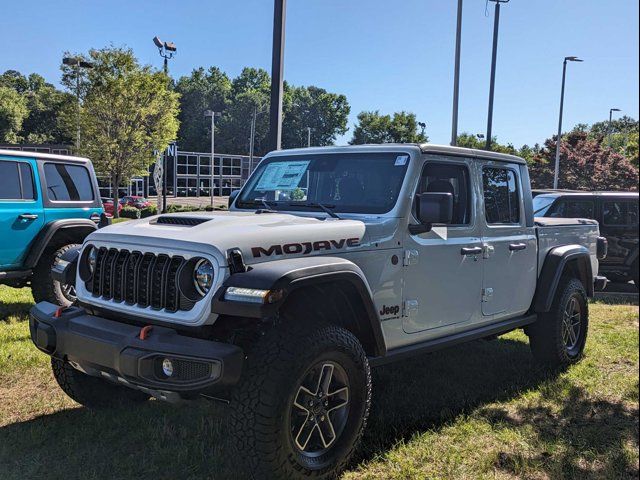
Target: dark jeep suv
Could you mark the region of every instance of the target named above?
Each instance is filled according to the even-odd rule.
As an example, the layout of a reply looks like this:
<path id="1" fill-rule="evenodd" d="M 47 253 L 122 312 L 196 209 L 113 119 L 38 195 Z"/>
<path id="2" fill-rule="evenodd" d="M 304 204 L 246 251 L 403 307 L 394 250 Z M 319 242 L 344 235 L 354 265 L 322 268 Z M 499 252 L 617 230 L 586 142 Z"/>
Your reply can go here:
<path id="1" fill-rule="evenodd" d="M 600 233 L 608 239 L 608 251 L 607 258 L 600 261 L 600 273 L 613 282 L 626 282 L 633 280 L 637 288 L 639 284 L 638 274 L 639 224 L 639 194 L 635 192 L 588 192 L 534 191 L 534 215 L 542 217 L 584 218 L 597 220 L 600 225 Z"/>

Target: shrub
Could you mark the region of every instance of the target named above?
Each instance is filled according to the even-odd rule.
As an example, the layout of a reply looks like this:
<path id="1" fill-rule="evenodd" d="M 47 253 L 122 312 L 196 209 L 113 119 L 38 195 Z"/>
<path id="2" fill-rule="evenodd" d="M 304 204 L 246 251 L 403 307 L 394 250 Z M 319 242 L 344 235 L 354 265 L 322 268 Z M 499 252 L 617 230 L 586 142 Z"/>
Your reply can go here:
<path id="1" fill-rule="evenodd" d="M 151 205 L 147 207 L 146 207 L 141 210 L 140 209 L 140 214 L 141 218 L 145 218 L 156 215 L 158 214 L 157 207 L 156 205 Z"/>
<path id="2" fill-rule="evenodd" d="M 124 218 L 137 219 L 141 218 L 141 215 L 140 210 L 134 207 L 130 206 L 123 206 L 123 207 L 120 212 L 120 217 Z"/>
<path id="3" fill-rule="evenodd" d="M 175 213 L 179 212 L 184 211 L 181 205 L 175 204 L 171 204 L 167 206 L 167 213 Z"/>

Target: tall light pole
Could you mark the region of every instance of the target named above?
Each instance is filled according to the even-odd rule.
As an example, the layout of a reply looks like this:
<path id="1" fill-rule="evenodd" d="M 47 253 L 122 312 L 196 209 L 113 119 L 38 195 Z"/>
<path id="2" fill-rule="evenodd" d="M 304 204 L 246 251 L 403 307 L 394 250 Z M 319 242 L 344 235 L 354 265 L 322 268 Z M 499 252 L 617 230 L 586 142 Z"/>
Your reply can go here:
<path id="1" fill-rule="evenodd" d="M 281 148 L 282 126 L 282 107 L 283 85 L 283 66 L 284 56 L 285 34 L 286 0 L 274 0 L 273 38 L 272 53 L 271 87 L 270 104 L 270 127 L 268 140 L 269 150 L 278 150 Z"/>
<path id="2" fill-rule="evenodd" d="M 311 127 L 307 127 L 307 147 L 311 147 Z"/>
<path id="3" fill-rule="evenodd" d="M 559 116 L 558 128 L 556 144 L 555 166 L 554 171 L 554 177 L 553 188 L 556 189 L 558 188 L 560 152 L 562 128 L 563 110 L 565 86 L 567 62 L 581 62 L 584 61 L 575 56 L 569 56 L 564 58 L 563 65 L 561 92 Z"/>
<path id="4" fill-rule="evenodd" d="M 495 9 L 493 38 L 492 55 L 490 83 L 489 101 L 486 140 L 486 144 L 485 146 L 486 150 L 491 150 L 492 136 L 492 128 L 493 108 L 495 88 L 495 74 L 497 58 L 497 50 L 499 26 L 500 8 L 501 3 L 508 3 L 509 0 L 490 0 L 496 3 Z"/>
<path id="5" fill-rule="evenodd" d="M 454 73 L 453 104 L 452 117 L 452 125 L 451 140 L 450 144 L 453 146 L 457 145 L 458 118 L 459 88 L 460 66 L 461 42 L 462 14 L 463 0 L 458 0 L 457 16 L 456 39 L 455 50 Z"/>
<path id="6" fill-rule="evenodd" d="M 611 142 L 612 128 L 612 115 L 614 111 L 618 112 L 622 111 L 618 108 L 611 108 L 609 111 L 608 135 L 608 142 L 609 146 L 611 146 Z"/>
<path id="7" fill-rule="evenodd" d="M 157 36 L 153 38 L 154 45 L 155 44 L 159 51 L 160 56 L 164 58 L 163 67 L 164 74 L 168 74 L 168 60 L 173 58 L 177 52 L 177 48 L 174 42 L 164 42 Z"/>
<path id="8" fill-rule="evenodd" d="M 423 138 L 424 136 L 426 127 L 426 123 L 424 122 L 418 122 L 418 126 L 421 127 L 421 134 Z M 456 144 L 451 144 L 454 145 Z"/>
<path id="9" fill-rule="evenodd" d="M 62 61 L 64 65 L 67 65 L 75 68 L 76 78 L 76 98 L 77 102 L 76 111 L 77 118 L 76 145 L 76 155 L 80 148 L 81 138 L 81 68 L 90 69 L 94 68 L 94 63 L 84 60 L 80 57 L 64 57 Z"/>
<path id="10" fill-rule="evenodd" d="M 215 206 L 214 205 L 214 170 L 215 148 L 215 118 L 221 116 L 221 112 L 217 112 L 210 110 L 206 110 L 204 113 L 205 117 L 211 117 L 211 186 L 211 207 Z M 222 162 L 220 162 L 219 169 L 219 189 L 220 197 L 222 197 Z"/>
<path id="11" fill-rule="evenodd" d="M 177 48 L 174 42 L 164 42 L 157 36 L 152 39 L 160 54 L 163 59 L 163 71 L 168 77 L 168 60 L 173 58 L 177 52 Z M 162 213 L 167 213 L 167 202 L 166 198 L 167 194 L 167 155 L 165 154 L 163 158 L 162 187 L 163 204 Z M 175 177 L 175 171 L 174 173 L 174 179 Z"/>

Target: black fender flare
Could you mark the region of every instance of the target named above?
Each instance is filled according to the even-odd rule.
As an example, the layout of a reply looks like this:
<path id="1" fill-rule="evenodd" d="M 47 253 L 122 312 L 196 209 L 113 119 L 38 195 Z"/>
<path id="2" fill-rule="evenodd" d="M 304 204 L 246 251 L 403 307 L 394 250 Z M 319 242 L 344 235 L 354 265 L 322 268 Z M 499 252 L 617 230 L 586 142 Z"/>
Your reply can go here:
<path id="1" fill-rule="evenodd" d="M 87 235 L 95 231 L 98 227 L 95 222 L 89 219 L 75 218 L 70 219 L 63 219 L 50 222 L 43 227 L 38 234 L 31 245 L 25 260 L 25 268 L 31 269 L 35 267 L 46 248 L 49 244 L 51 240 L 58 231 L 75 228 L 80 228 L 87 229 Z M 82 243 L 86 236 L 79 240 L 78 243 Z"/>
<path id="2" fill-rule="evenodd" d="M 372 294 L 364 274 L 358 266 L 344 258 L 323 256 L 277 260 L 253 265 L 246 271 L 232 274 L 216 292 L 212 302 L 212 314 L 227 315 L 263 319 L 275 316 L 290 294 L 296 290 L 307 286 L 340 281 L 345 281 L 352 285 L 357 293 L 366 313 L 367 327 L 372 334 L 374 346 L 373 356 L 382 356 L 386 354 L 386 346 L 379 317 L 373 301 Z M 231 286 L 264 290 L 282 290 L 284 294 L 280 300 L 271 304 L 257 304 L 225 301 L 224 296 L 226 289 Z"/>
<path id="3" fill-rule="evenodd" d="M 540 274 L 538 278 L 534 303 L 534 311 L 539 312 L 548 312 L 551 308 L 554 297 L 562 275 L 568 263 L 572 261 L 576 261 L 578 269 L 579 278 L 582 282 L 586 290 L 589 297 L 593 297 L 594 291 L 593 274 L 592 269 L 590 252 L 586 247 L 576 244 L 571 244 L 557 247 L 550 250 L 546 257 Z"/>

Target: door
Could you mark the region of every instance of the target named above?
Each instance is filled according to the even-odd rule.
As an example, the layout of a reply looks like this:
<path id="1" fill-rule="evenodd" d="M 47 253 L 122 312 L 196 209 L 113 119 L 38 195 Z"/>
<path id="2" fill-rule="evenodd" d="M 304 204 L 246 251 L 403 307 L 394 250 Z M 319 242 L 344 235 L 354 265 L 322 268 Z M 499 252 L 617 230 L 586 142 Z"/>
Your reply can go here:
<path id="1" fill-rule="evenodd" d="M 484 214 L 482 234 L 483 246 L 482 315 L 491 316 L 493 320 L 523 313 L 529 308 L 536 285 L 537 269 L 537 244 L 534 225 L 527 226 L 527 222 L 522 199 L 523 190 L 517 165 L 510 165 L 500 162 L 481 162 L 483 209 Z"/>
<path id="2" fill-rule="evenodd" d="M 133 196 L 137 196 L 144 197 L 144 183 L 143 179 L 139 178 L 134 178 L 132 181 L 132 194 Z"/>
<path id="3" fill-rule="evenodd" d="M 33 175 L 35 162 L 30 160 L 9 160 L 0 158 L 0 270 L 12 270 L 19 269 L 31 243 L 44 224 L 42 202 L 36 189 Z"/>
<path id="4" fill-rule="evenodd" d="M 416 193 L 431 192 L 451 193 L 454 198 L 453 223 L 447 225 L 433 225 L 431 232 L 419 234 L 406 233 L 403 295 L 404 303 L 403 330 L 408 333 L 428 332 L 427 337 L 445 335 L 453 331 L 459 324 L 472 321 L 479 316 L 482 279 L 481 244 L 480 228 L 475 213 L 477 209 L 477 196 L 473 190 L 473 162 L 456 157 L 429 156 L 423 168 Z M 418 223 L 414 216 L 411 223 Z"/>
<path id="5" fill-rule="evenodd" d="M 607 257 L 600 263 L 607 266 L 618 267 L 629 266 L 638 248 L 638 199 L 618 197 L 610 197 L 602 195 L 601 199 L 602 209 L 602 223 L 600 227 L 601 234 L 605 235 L 608 241 L 608 250 Z"/>

